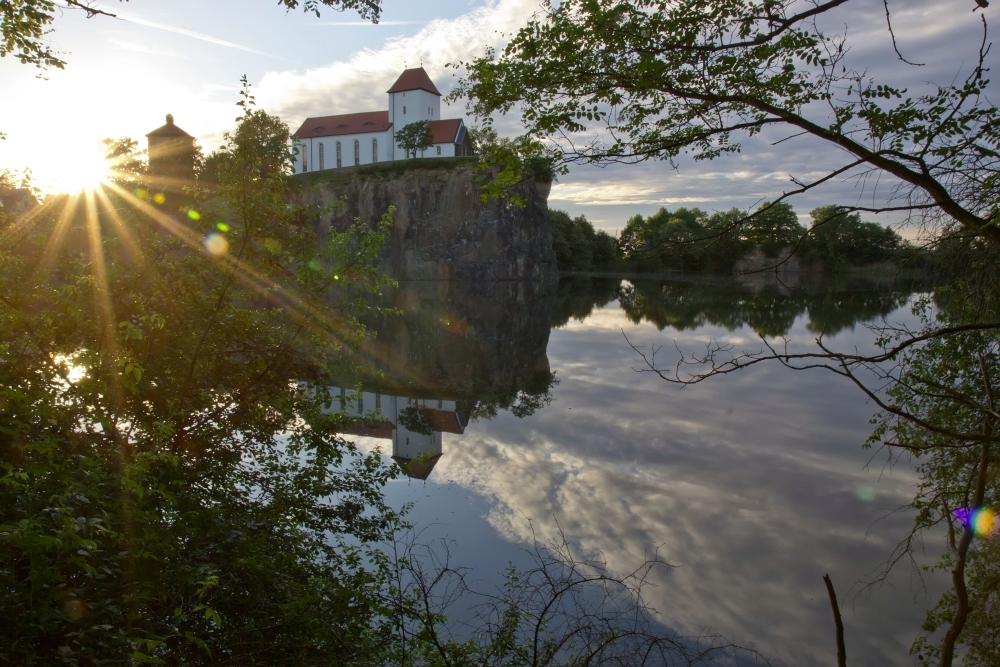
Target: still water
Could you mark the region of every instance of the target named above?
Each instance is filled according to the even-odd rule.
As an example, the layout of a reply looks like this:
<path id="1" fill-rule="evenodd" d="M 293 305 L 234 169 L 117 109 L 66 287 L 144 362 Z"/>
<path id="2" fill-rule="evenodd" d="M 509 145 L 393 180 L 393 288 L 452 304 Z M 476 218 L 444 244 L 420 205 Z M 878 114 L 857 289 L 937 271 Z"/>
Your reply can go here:
<path id="1" fill-rule="evenodd" d="M 822 370 L 796 372 L 771 363 L 682 388 L 637 370 L 643 363 L 637 352 L 659 347 L 657 362 L 672 368 L 680 353 L 697 354 L 712 340 L 731 342 L 737 350 L 758 351 L 761 335 L 772 341 L 788 338 L 793 349 L 808 349 L 819 334 L 833 349 L 870 349 L 874 337 L 865 322 L 915 323 L 909 307 L 919 291 L 911 285 L 794 285 L 711 280 L 636 281 L 574 277 L 551 289 L 516 283 L 480 289 L 445 283 L 403 284 L 388 299 L 402 314 L 368 323 L 379 333 L 362 357 L 369 375 L 343 378 L 344 387 L 364 386 L 361 402 L 349 409 L 379 416 L 353 435 L 362 448 L 380 448 L 409 474 L 390 484 L 387 495 L 394 506 L 412 503 L 408 516 L 424 541 L 447 540 L 453 563 L 468 567 L 484 582 L 497 581 L 507 562 L 524 563 L 526 546 L 564 536 L 581 556 L 606 558 L 612 571 L 625 574 L 655 552 L 675 568 L 658 570 L 647 593 L 665 626 L 686 633 L 712 632 L 757 650 L 775 666 L 834 663 L 833 621 L 822 577 L 829 572 L 842 599 L 849 659 L 853 665 L 909 665 L 908 648 L 919 632 L 924 611 L 941 591 L 940 582 L 901 563 L 882 587 L 864 588 L 913 521 L 905 508 L 912 498 L 916 479 L 908 460 L 887 461 L 885 453 L 863 448 L 875 409 L 849 381 Z M 404 413 L 412 406 L 422 407 L 423 427 Z M 938 545 L 928 544 L 928 560 L 936 558 Z"/>

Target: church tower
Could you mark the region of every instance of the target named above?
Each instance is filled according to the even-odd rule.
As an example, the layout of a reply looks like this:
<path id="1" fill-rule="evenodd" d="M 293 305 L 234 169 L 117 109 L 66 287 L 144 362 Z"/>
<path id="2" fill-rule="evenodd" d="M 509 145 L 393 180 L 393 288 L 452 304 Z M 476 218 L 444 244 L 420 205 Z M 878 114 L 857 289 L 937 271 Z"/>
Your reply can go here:
<path id="1" fill-rule="evenodd" d="M 423 67 L 405 69 L 391 88 L 387 91 L 389 107 L 389 121 L 392 125 L 392 145 L 395 152 L 401 151 L 395 144 L 395 133 L 411 123 L 427 120 L 432 122 L 440 120 L 441 95 Z M 395 153 L 392 159 L 397 159 Z M 400 152 L 399 157 L 404 157 Z"/>

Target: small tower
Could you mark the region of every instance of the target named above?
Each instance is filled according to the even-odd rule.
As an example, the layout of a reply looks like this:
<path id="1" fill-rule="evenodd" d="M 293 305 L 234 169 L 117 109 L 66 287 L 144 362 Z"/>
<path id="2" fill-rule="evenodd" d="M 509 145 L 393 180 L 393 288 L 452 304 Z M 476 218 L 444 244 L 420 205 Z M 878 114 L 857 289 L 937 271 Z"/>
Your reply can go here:
<path id="1" fill-rule="evenodd" d="M 192 182 L 195 177 L 195 138 L 174 124 L 173 114 L 166 114 L 166 124 L 146 134 L 148 144 L 149 170 L 151 175 L 179 181 Z"/>

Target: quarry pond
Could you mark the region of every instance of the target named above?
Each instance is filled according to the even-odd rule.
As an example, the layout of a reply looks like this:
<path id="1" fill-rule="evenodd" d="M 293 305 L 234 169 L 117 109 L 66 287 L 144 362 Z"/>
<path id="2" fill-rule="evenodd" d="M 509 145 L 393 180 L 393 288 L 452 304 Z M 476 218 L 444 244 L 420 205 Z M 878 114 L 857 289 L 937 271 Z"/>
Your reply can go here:
<path id="1" fill-rule="evenodd" d="M 611 572 L 628 572 L 654 553 L 674 567 L 655 569 L 646 593 L 665 627 L 685 633 L 717 633 L 742 646 L 752 646 L 772 665 L 834 664 L 834 626 L 822 575 L 829 573 L 840 595 L 852 665 L 913 665 L 908 650 L 942 587 L 935 574 L 916 575 L 908 562 L 900 563 L 881 586 L 867 587 L 912 523 L 911 502 L 917 477 L 910 462 L 864 447 L 876 409 L 852 383 L 825 370 L 794 371 L 768 363 L 682 388 L 642 371 L 640 352 L 661 346 L 657 361 L 672 367 L 681 352 L 697 354 L 712 340 L 728 341 L 738 349 L 759 350 L 761 335 L 772 341 L 788 338 L 793 349 L 810 349 L 819 333 L 834 350 L 872 349 L 874 337 L 866 322 L 915 323 L 910 307 L 922 290 L 912 284 L 855 282 L 791 284 L 776 281 L 692 278 L 625 280 L 618 277 L 568 276 L 556 286 L 508 282 L 481 287 L 445 282 L 405 283 L 384 298 L 402 314 L 367 322 L 378 334 L 361 356 L 370 376 L 342 378 L 348 411 L 372 417 L 349 436 L 364 450 L 380 449 L 407 473 L 388 485 L 388 500 L 395 508 L 411 504 L 407 517 L 421 542 L 446 545 L 451 564 L 469 568 L 469 576 L 487 586 L 497 582 L 508 563 L 527 564 L 526 548 L 562 537 L 583 557 L 605 559 Z M 421 408 L 423 425 L 406 418 L 407 408 Z M 364 386 L 360 399 L 350 400 L 349 387 Z M 458 621 L 468 610 L 459 603 L 450 612 Z M 940 546 L 928 544 L 928 563 L 935 558 Z"/>

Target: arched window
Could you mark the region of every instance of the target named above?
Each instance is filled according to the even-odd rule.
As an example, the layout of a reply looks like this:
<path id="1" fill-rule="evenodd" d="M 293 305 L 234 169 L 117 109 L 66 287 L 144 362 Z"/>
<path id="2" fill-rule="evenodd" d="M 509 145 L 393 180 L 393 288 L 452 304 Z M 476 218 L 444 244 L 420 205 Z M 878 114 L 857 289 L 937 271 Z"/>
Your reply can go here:
<path id="1" fill-rule="evenodd" d="M 378 160 L 378 149 L 377 138 L 372 138 L 372 162 L 377 164 Z"/>
<path id="2" fill-rule="evenodd" d="M 336 145 L 336 167 L 339 168 L 342 166 L 342 151 L 341 142 L 337 140 Z"/>
<path id="3" fill-rule="evenodd" d="M 319 170 L 323 170 L 325 167 L 324 149 L 324 145 L 321 141 L 319 144 Z"/>
<path id="4" fill-rule="evenodd" d="M 442 153 L 442 149 L 440 145 L 439 145 L 437 146 L 436 147 L 436 153 L 439 157 Z"/>
<path id="5" fill-rule="evenodd" d="M 303 173 L 308 172 L 308 165 L 307 156 L 308 150 L 304 145 L 302 148 L 302 169 Z"/>
<path id="6" fill-rule="evenodd" d="M 359 140 L 355 139 L 354 142 L 354 163 L 356 166 L 360 164 L 360 145 Z"/>
<path id="7" fill-rule="evenodd" d="M 406 108 L 404 104 L 403 109 L 403 115 L 407 114 L 406 113 Z"/>

